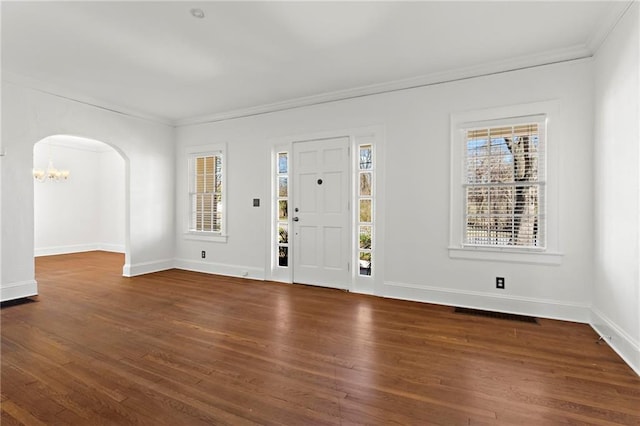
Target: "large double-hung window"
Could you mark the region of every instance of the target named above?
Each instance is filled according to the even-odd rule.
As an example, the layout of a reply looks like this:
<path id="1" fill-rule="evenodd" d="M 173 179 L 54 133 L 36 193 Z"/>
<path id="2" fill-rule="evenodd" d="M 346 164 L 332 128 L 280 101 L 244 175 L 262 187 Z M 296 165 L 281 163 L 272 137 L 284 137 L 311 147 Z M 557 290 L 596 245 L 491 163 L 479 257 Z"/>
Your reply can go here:
<path id="1" fill-rule="evenodd" d="M 449 255 L 453 258 L 512 261 L 529 263 L 558 264 L 563 260 L 559 248 L 559 224 L 557 170 L 559 137 L 557 122 L 559 115 L 557 101 L 541 102 L 485 109 L 452 114 L 451 127 L 451 195 Z"/>
<path id="2" fill-rule="evenodd" d="M 505 120 L 489 126 L 482 126 L 464 129 L 464 163 L 465 177 L 464 182 L 465 212 L 464 245 L 496 247 L 511 247 L 535 249 L 545 247 L 545 218 L 544 117 L 527 117 L 517 120 Z"/>
<path id="3" fill-rule="evenodd" d="M 226 219 L 224 206 L 225 196 L 224 152 L 223 147 L 212 146 L 203 147 L 190 149 L 188 153 L 189 169 L 189 190 L 188 233 L 208 237 L 224 236 Z"/>

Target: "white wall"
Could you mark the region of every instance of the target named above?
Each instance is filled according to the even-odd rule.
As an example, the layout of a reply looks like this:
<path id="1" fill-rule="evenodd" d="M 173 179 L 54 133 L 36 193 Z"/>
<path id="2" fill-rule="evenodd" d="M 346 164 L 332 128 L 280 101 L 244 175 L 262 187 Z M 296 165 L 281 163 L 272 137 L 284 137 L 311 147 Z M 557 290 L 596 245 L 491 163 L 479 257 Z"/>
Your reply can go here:
<path id="1" fill-rule="evenodd" d="M 5 300 L 37 293 L 37 285 L 34 278 L 34 194 L 32 174 L 34 144 L 47 136 L 63 134 L 84 137 L 101 141 L 115 148 L 125 160 L 126 201 L 125 216 L 125 244 L 128 248 L 123 273 L 133 275 L 172 267 L 174 239 L 174 196 L 175 188 L 173 132 L 172 127 L 94 107 L 2 81 L 2 145 L 6 155 L 2 157 L 2 190 L 1 194 L 2 222 L 2 270 L 0 274 L 1 299 Z"/>
<path id="2" fill-rule="evenodd" d="M 125 253 L 125 174 L 124 161 L 116 151 L 105 144 L 83 144 L 75 139 L 57 137 L 45 139 L 34 146 L 34 166 L 43 169 L 47 168 L 50 155 L 56 168 L 71 170 L 71 177 L 67 181 L 58 183 L 44 182 L 34 182 L 34 242 L 36 256 L 95 250 L 105 250 Z"/>
<path id="3" fill-rule="evenodd" d="M 114 149 L 100 152 L 98 168 L 101 179 L 98 191 L 100 195 L 97 213 L 99 217 L 99 225 L 100 233 L 97 240 L 102 250 L 121 252 L 125 252 L 125 211 L 126 207 L 125 198 L 125 166 L 122 158 Z"/>
<path id="4" fill-rule="evenodd" d="M 594 313 L 593 322 L 595 327 L 640 375 L 640 192 L 640 59 L 639 3 L 635 2 L 598 52 L 595 61 L 595 156 L 595 274 L 593 308 Z"/>
<path id="5" fill-rule="evenodd" d="M 384 274 L 377 274 L 372 293 L 387 296 L 532 314 L 587 322 L 590 314 L 592 271 L 592 193 L 589 184 L 592 175 L 591 124 L 593 109 L 592 62 L 585 60 L 337 102 L 221 122 L 186 126 L 177 128 L 177 201 L 181 200 L 186 186 L 185 161 L 181 155 L 187 146 L 227 142 L 228 210 L 228 242 L 224 244 L 185 240 L 182 236 L 185 207 L 177 202 L 176 258 L 180 267 L 221 272 L 248 270 L 257 277 L 269 275 L 268 252 L 269 178 L 271 141 L 291 135 L 302 135 L 379 125 L 385 129 L 385 155 L 378 164 L 385 177 L 381 184 L 387 199 L 378 212 L 377 227 L 384 230 L 384 237 L 377 240 L 386 255 L 382 258 Z M 560 248 L 564 255 L 560 266 L 450 259 L 448 255 L 450 115 L 456 112 L 557 99 L 559 108 L 556 131 L 559 157 L 557 161 L 562 167 L 558 172 Z M 506 291 L 495 290 L 495 276 L 507 277 Z M 250 206 L 253 197 L 260 197 L 263 202 L 259 209 Z M 206 249 L 209 256 L 204 263 L 200 261 L 200 251 Z"/>

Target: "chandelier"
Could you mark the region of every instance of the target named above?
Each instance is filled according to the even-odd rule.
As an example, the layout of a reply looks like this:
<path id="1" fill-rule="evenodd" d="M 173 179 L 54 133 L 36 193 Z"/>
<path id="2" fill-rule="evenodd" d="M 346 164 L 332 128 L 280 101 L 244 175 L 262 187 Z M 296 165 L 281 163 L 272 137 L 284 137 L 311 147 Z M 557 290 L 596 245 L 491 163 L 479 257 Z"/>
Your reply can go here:
<path id="1" fill-rule="evenodd" d="M 35 181 L 40 182 L 53 182 L 64 181 L 68 180 L 70 174 L 70 170 L 59 170 L 54 167 L 53 162 L 50 157 L 48 166 L 46 170 L 34 168 L 32 172 Z"/>
<path id="2" fill-rule="evenodd" d="M 65 181 L 69 178 L 70 174 L 70 170 L 60 170 L 56 169 L 53 165 L 53 161 L 49 159 L 49 164 L 47 170 L 39 169 L 34 168 L 32 172 L 34 179 L 38 182 L 53 181 L 51 182 L 61 181 Z"/>

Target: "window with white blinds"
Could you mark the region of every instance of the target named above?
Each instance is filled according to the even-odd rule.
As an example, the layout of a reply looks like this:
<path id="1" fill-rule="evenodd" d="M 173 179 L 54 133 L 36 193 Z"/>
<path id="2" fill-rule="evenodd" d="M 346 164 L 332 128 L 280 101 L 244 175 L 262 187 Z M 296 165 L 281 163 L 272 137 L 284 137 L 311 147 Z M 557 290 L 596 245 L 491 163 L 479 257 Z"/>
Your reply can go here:
<path id="1" fill-rule="evenodd" d="M 190 157 L 190 189 L 189 196 L 190 200 L 189 227 L 189 232 L 222 233 L 224 217 L 223 206 L 223 153 L 195 154 Z"/>
<path id="2" fill-rule="evenodd" d="M 494 120 L 488 126 L 478 122 L 472 127 L 464 128 L 463 190 L 465 215 L 463 238 L 463 245 L 468 246 L 528 248 L 545 248 L 545 140 L 544 117 L 535 116 L 508 120 L 502 123 Z"/>

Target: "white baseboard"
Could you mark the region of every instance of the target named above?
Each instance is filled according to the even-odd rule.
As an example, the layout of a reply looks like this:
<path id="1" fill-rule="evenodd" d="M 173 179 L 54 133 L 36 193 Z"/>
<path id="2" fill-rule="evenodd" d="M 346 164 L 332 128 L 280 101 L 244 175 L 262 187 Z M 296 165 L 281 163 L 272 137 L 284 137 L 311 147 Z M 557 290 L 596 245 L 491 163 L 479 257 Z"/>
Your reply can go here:
<path id="1" fill-rule="evenodd" d="M 96 244 L 80 244 L 76 245 L 57 246 L 49 247 L 42 247 L 34 249 L 34 255 L 35 257 L 55 255 L 74 253 L 93 251 L 98 250 Z"/>
<path id="2" fill-rule="evenodd" d="M 94 251 L 106 251 L 111 252 L 124 253 L 126 248 L 122 245 L 103 243 L 92 243 L 88 244 L 84 244 L 60 246 L 48 247 L 34 248 L 34 257 L 57 255 L 75 253 Z"/>
<path id="3" fill-rule="evenodd" d="M 38 295 L 38 288 L 36 280 L 27 280 L 29 281 L 24 281 L 0 285 L 0 300 L 1 302 L 32 296 Z"/>
<path id="4" fill-rule="evenodd" d="M 123 245 L 115 244 L 103 243 L 99 243 L 98 246 L 97 250 L 102 251 L 117 253 L 125 253 L 125 246 Z"/>
<path id="5" fill-rule="evenodd" d="M 471 291 L 428 286 L 420 286 L 408 284 L 391 282 L 385 282 L 382 289 L 382 296 L 392 298 L 452 306 L 486 310 L 500 312 L 585 323 L 590 323 L 590 306 L 586 304 L 561 303 L 551 300 L 504 295 L 497 295 Z"/>
<path id="6" fill-rule="evenodd" d="M 592 307 L 591 314 L 592 312 L 591 326 L 616 353 L 631 367 L 638 376 L 640 376 L 640 342 L 637 341 L 618 326 L 598 309 Z"/>
<path id="7" fill-rule="evenodd" d="M 233 265 L 183 259 L 175 259 L 175 268 L 191 271 L 212 274 L 244 278 L 265 281 L 265 271 L 260 268 L 237 265 Z"/>
<path id="8" fill-rule="evenodd" d="M 123 267 L 123 276 L 130 277 L 151 273 L 162 271 L 174 268 L 174 263 L 173 259 L 166 259 L 162 260 L 152 261 L 133 264 L 125 264 Z"/>

